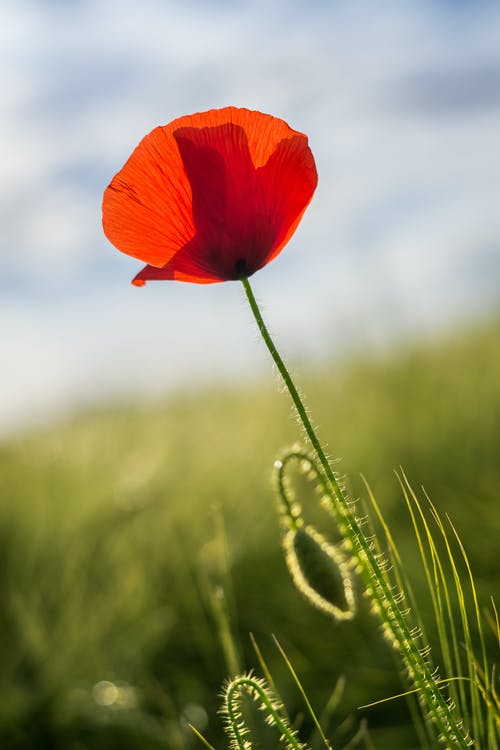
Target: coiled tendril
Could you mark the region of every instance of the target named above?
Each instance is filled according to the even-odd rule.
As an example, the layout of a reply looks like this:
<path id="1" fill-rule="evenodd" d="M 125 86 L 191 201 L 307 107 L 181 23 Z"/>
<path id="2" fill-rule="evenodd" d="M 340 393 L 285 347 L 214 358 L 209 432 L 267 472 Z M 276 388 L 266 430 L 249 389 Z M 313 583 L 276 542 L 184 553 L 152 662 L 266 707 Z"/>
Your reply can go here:
<path id="1" fill-rule="evenodd" d="M 282 544 L 288 569 L 295 585 L 305 598 L 315 607 L 326 613 L 338 621 L 352 620 L 356 610 L 356 605 L 352 577 L 352 564 L 339 545 L 333 545 L 310 524 L 306 524 L 303 517 L 301 504 L 295 500 L 285 474 L 291 461 L 298 462 L 299 469 L 320 491 L 324 491 L 321 473 L 312 457 L 304 451 L 292 449 L 275 462 L 275 481 L 279 502 L 280 517 L 282 530 Z"/>

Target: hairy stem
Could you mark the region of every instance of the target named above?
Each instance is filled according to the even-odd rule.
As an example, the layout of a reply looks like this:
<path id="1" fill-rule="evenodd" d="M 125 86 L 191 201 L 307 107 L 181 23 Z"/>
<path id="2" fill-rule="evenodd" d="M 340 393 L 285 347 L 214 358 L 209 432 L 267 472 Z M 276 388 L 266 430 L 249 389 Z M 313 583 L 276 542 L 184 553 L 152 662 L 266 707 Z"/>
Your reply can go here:
<path id="1" fill-rule="evenodd" d="M 307 750 L 296 737 L 296 733 L 291 729 L 286 718 L 280 714 L 281 705 L 272 697 L 266 683 L 250 674 L 239 676 L 231 680 L 224 691 L 224 700 L 222 713 L 225 717 L 227 730 L 231 739 L 231 749 L 236 750 L 251 750 L 252 744 L 247 738 L 248 728 L 242 714 L 241 703 L 242 696 L 245 691 L 255 700 L 260 702 L 265 715 L 266 722 L 278 730 L 283 746 L 288 750 Z"/>
<path id="2" fill-rule="evenodd" d="M 259 330 L 289 393 L 307 437 L 317 457 L 328 485 L 325 489 L 332 502 L 332 508 L 339 521 L 340 526 L 367 587 L 373 603 L 378 611 L 393 645 L 400 653 L 410 676 L 417 688 L 447 748 L 459 748 L 465 750 L 469 745 L 464 729 L 459 725 L 438 685 L 424 654 L 422 654 L 393 592 L 371 543 L 364 533 L 358 520 L 352 511 L 314 429 L 301 397 L 284 362 L 279 353 L 265 324 L 248 279 L 243 277 L 242 282 L 251 309 Z"/>

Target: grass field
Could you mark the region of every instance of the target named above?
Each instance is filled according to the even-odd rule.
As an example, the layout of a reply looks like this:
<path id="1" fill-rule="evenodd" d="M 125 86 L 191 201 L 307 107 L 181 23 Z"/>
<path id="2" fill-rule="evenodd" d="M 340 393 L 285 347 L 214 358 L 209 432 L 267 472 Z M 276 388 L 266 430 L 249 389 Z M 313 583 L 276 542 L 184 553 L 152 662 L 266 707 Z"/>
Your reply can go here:
<path id="1" fill-rule="evenodd" d="M 306 738 L 312 730 L 300 697 L 270 636 L 274 632 L 286 651 L 337 750 L 353 735 L 362 717 L 368 719 L 373 745 L 381 749 L 420 748 L 403 699 L 358 712 L 355 707 L 402 692 L 398 665 L 361 598 L 359 617 L 338 625 L 311 607 L 292 586 L 281 552 L 275 503 L 270 477 L 275 456 L 301 436 L 287 399 L 270 379 L 247 390 L 212 389 L 147 405 L 134 404 L 87 412 L 0 446 L 0 659 L 0 744 L 1 748 L 112 749 L 186 748 L 200 746 L 185 724 L 192 721 L 219 750 L 226 745 L 217 711 L 221 684 L 229 673 L 259 666 L 248 633 L 255 634 L 290 713 Z M 402 466 L 417 494 L 422 484 L 442 514 L 449 513 L 468 551 L 482 606 L 499 593 L 500 469 L 500 326 L 499 321 L 381 358 L 296 373 L 311 411 L 332 456 L 343 458 L 336 468 L 346 473 L 353 496 L 367 497 L 361 473 L 366 477 L 400 545 L 424 618 L 429 607 L 423 577 L 395 469 Z M 330 519 L 314 506 L 311 489 L 300 486 L 307 515 L 326 534 L 336 535 Z M 345 679 L 345 691 L 334 711 L 324 708 L 339 678 Z M 486 638 L 493 655 L 493 635 Z"/>

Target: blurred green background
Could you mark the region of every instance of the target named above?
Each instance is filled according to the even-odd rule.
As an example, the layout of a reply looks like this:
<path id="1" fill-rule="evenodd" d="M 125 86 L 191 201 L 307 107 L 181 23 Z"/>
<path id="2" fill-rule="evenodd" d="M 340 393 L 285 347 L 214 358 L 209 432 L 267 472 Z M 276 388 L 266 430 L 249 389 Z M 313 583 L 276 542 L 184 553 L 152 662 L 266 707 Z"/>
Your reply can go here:
<path id="1" fill-rule="evenodd" d="M 270 637 L 275 633 L 290 657 L 316 710 L 321 713 L 340 675 L 346 676 L 346 688 L 341 703 L 325 728 L 337 748 L 351 736 L 362 717 L 367 718 L 376 748 L 418 748 L 404 701 L 391 702 L 358 712 L 356 706 L 401 692 L 398 665 L 361 600 L 359 616 L 350 623 L 336 624 L 308 604 L 292 586 L 282 558 L 271 475 L 275 455 L 301 437 L 287 398 L 270 378 L 259 385 L 199 391 L 144 405 L 132 404 L 87 411 L 53 425 L 5 441 L 0 448 L 0 662 L 0 746 L 14 750 L 49 748 L 71 750 L 186 748 L 200 746 L 185 724 L 191 720 L 217 748 L 224 747 L 217 693 L 237 659 L 240 668 L 259 667 L 248 636 L 254 633 L 290 712 L 306 738 L 310 729 L 302 702 Z M 366 496 L 359 472 L 365 474 L 400 544 L 424 615 L 429 616 L 421 568 L 414 553 L 409 522 L 394 469 L 403 466 L 416 492 L 422 484 L 442 513 L 449 512 L 469 553 L 482 607 L 498 592 L 500 396 L 500 324 L 497 320 L 367 361 L 362 358 L 316 369 L 294 368 L 316 422 L 332 456 L 342 456 L 338 469 L 347 473 L 354 496 Z M 313 509 L 313 494 L 303 487 L 305 512 L 327 534 L 334 534 L 329 517 Z"/>
<path id="2" fill-rule="evenodd" d="M 319 172 L 318 191 L 287 250 L 258 276 L 256 290 L 268 322 L 305 393 L 315 422 L 357 497 L 366 495 L 360 472 L 366 476 L 403 549 L 421 607 L 428 603 L 395 469 L 402 465 L 416 491 L 423 484 L 442 512 L 451 514 L 470 554 L 482 605 L 498 592 L 500 369 L 499 320 L 471 326 L 498 308 L 500 269 L 498 177 L 500 170 L 500 4 L 484 0 L 472 3 L 429 0 L 331 2 L 327 0 L 73 0 L 0 0 L 0 32 L 1 254 L 0 295 L 0 747 L 9 750 L 186 750 L 199 745 L 185 725 L 189 719 L 220 749 L 226 745 L 217 711 L 219 686 L 234 667 L 258 666 L 248 635 L 254 632 L 303 738 L 310 736 L 310 721 L 270 636 L 278 635 L 318 712 L 322 712 L 340 675 L 346 675 L 345 694 L 333 716 L 325 715 L 325 728 L 336 750 L 352 737 L 362 716 L 368 720 L 376 747 L 397 750 L 418 747 L 404 701 L 386 703 L 359 713 L 355 706 L 400 692 L 399 667 L 361 601 L 359 618 L 340 627 L 312 609 L 292 586 L 281 554 L 271 474 L 276 454 L 301 436 L 287 400 L 271 377 L 267 351 L 257 343 L 238 285 L 151 284 L 141 292 L 129 286 L 140 264 L 114 251 L 101 232 L 100 207 L 103 190 L 147 131 L 180 115 L 233 104 L 278 115 L 309 137 Z M 336 532 L 306 485 L 299 485 L 309 519 L 333 538 Z"/>

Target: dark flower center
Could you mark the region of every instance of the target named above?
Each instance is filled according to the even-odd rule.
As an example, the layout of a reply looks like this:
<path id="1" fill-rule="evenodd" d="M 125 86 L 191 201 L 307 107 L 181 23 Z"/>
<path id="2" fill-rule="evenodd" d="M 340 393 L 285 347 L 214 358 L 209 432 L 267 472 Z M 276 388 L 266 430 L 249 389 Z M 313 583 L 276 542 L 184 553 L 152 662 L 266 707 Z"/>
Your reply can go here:
<path id="1" fill-rule="evenodd" d="M 234 267 L 236 275 L 238 279 L 245 278 L 250 275 L 247 267 L 246 258 L 241 257 L 236 260 Z"/>

